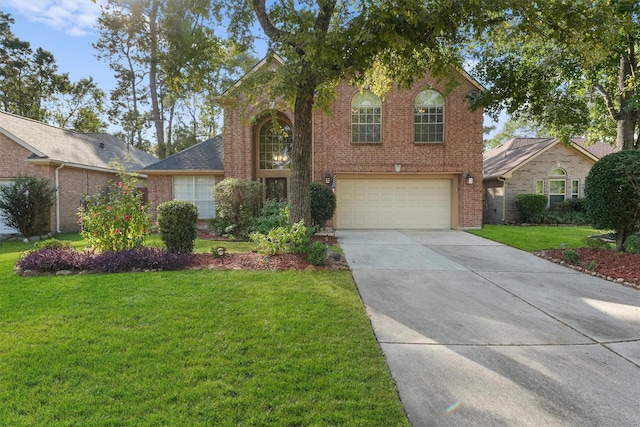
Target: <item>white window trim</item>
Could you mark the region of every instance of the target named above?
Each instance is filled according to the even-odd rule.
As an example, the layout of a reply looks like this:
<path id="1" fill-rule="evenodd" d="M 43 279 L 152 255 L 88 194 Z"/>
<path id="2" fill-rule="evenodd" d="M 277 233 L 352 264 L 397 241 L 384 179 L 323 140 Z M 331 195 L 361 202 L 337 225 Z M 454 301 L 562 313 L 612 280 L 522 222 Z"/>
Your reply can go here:
<path id="1" fill-rule="evenodd" d="M 206 215 L 202 213 L 200 209 L 198 209 L 198 219 L 210 219 L 215 218 L 216 212 L 215 197 L 213 191 L 213 187 L 211 189 L 209 192 L 210 199 L 196 199 L 196 178 L 201 177 L 196 175 L 180 175 L 178 176 L 174 176 L 172 180 L 172 191 L 174 200 L 180 200 L 187 201 L 193 203 L 198 207 L 198 202 L 205 203 L 211 202 L 213 205 L 213 212 L 212 216 Z M 190 197 L 184 197 L 184 195 L 180 195 L 180 198 L 177 197 L 176 192 L 176 178 L 191 178 L 190 193 L 191 191 Z M 213 176 L 213 185 L 215 187 L 217 177 Z"/>
<path id="2" fill-rule="evenodd" d="M 565 179 L 559 179 L 561 178 L 556 179 L 550 178 L 549 181 L 549 190 L 548 201 L 548 205 L 551 206 L 551 196 L 563 196 L 563 201 L 566 200 L 567 196 L 567 180 Z M 564 193 L 560 193 L 554 192 L 552 194 L 552 183 L 554 182 L 563 182 L 564 184 Z"/>
<path id="3" fill-rule="evenodd" d="M 571 182 L 571 197 L 572 199 L 576 198 L 580 198 L 580 189 L 581 191 L 580 184 L 580 179 L 572 179 Z M 573 184 L 576 183 L 577 183 L 577 192 L 574 192 L 573 189 Z"/>
<path id="4" fill-rule="evenodd" d="M 414 144 L 420 145 L 423 144 L 443 144 L 445 137 L 445 122 L 446 116 L 445 101 L 443 95 L 439 92 L 435 90 L 431 89 L 426 89 L 420 92 L 419 92 L 414 101 L 414 114 L 413 118 L 414 126 Z M 421 125 L 432 125 L 430 124 L 442 125 L 442 136 L 440 140 L 436 141 L 418 141 L 416 137 L 416 133 L 415 129 L 418 124 L 415 120 L 415 113 L 417 99 L 423 92 L 428 92 L 428 91 L 436 93 L 442 101 L 442 122 L 434 123 L 426 122 L 428 123 L 418 123 Z M 435 107 L 439 107 L 436 105 L 429 105 L 430 108 Z"/>
<path id="5" fill-rule="evenodd" d="M 361 94 L 360 92 L 354 95 L 351 100 L 350 130 L 351 136 L 351 144 L 382 144 L 382 135 L 383 131 L 382 127 L 383 119 L 383 108 L 382 99 L 369 90 L 364 90 L 377 98 L 379 102 L 378 106 L 380 110 L 379 121 L 375 123 L 354 123 L 353 118 L 354 101 L 357 96 Z M 364 125 L 378 125 L 380 129 L 378 137 L 378 141 L 354 141 L 353 128 L 354 124 L 359 126 Z"/>

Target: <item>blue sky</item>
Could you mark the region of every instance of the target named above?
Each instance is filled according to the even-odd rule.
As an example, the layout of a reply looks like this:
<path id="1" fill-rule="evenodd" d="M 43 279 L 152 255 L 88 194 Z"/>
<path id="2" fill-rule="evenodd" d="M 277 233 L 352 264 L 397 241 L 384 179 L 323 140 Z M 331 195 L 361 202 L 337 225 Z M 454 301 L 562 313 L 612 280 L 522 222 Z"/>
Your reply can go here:
<path id="1" fill-rule="evenodd" d="M 101 89 L 108 93 L 110 89 L 114 87 L 115 81 L 107 63 L 96 60 L 95 51 L 90 45 L 98 39 L 98 32 L 94 27 L 100 14 L 100 0 L 94 3 L 90 0 L 0 0 L 0 10 L 5 13 L 9 13 L 16 22 L 11 28 L 13 32 L 19 39 L 30 42 L 32 49 L 40 47 L 53 53 L 60 72 L 68 72 L 72 81 L 76 81 L 82 78 L 93 77 Z"/>
<path id="2" fill-rule="evenodd" d="M 101 11 L 100 6 L 103 0 L 97 0 L 95 4 L 90 0 L 0 0 L 0 10 L 5 13 L 10 13 L 15 21 L 12 30 L 19 39 L 30 42 L 33 49 L 40 47 L 53 53 L 60 71 L 69 73 L 71 80 L 76 81 L 82 78 L 93 77 L 99 87 L 107 93 L 115 86 L 115 79 L 106 62 L 97 61 L 96 52 L 90 44 L 98 39 L 98 31 L 94 28 Z M 499 128 L 506 120 L 504 114 L 500 119 Z M 485 125 L 491 124 L 491 120 L 485 116 Z"/>

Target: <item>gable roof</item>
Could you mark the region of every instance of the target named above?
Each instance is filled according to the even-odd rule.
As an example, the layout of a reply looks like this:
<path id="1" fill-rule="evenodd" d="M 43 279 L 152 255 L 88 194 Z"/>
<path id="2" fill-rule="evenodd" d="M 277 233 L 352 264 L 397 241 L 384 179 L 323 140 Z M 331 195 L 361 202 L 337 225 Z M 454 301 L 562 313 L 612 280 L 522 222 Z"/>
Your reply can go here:
<path id="1" fill-rule="evenodd" d="M 558 138 L 514 138 L 495 148 L 483 154 L 483 179 L 490 179 L 498 177 L 503 177 L 513 172 L 528 162 L 560 142 Z M 572 138 L 570 147 L 587 157 L 591 159 L 595 162 L 604 155 L 613 152 L 613 148 L 608 144 L 601 142 L 591 145 L 584 145 L 585 142 L 584 138 Z"/>
<path id="2" fill-rule="evenodd" d="M 115 170 L 108 164 L 116 158 L 121 161 L 127 170 L 135 170 L 157 161 L 155 157 L 141 150 L 127 147 L 125 143 L 113 135 L 102 133 L 94 133 L 82 134 L 56 127 L 27 118 L 0 111 L 0 132 L 32 153 L 26 160 L 35 163 L 43 163 L 63 164 L 75 167 L 111 171 Z M 124 160 L 127 155 L 131 158 L 125 164 Z"/>
<path id="3" fill-rule="evenodd" d="M 218 135 L 203 142 L 194 145 L 157 162 L 143 168 L 139 171 L 146 174 L 165 174 L 169 173 L 176 174 L 188 172 L 190 173 L 197 172 L 201 173 L 224 172 L 224 145 L 222 135 Z"/>

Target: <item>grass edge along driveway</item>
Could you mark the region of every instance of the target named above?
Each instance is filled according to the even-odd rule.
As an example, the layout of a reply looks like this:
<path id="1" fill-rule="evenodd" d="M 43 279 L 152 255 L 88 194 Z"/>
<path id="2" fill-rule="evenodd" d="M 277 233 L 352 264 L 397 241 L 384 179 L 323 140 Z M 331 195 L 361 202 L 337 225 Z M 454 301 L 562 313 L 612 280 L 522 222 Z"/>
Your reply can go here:
<path id="1" fill-rule="evenodd" d="M 469 233 L 519 249 L 529 252 L 533 252 L 550 249 L 561 249 L 563 243 L 566 248 L 573 249 L 586 247 L 586 237 L 605 233 L 606 231 L 598 230 L 591 227 L 583 226 L 522 226 L 500 225 L 489 225 L 485 224 L 481 230 L 467 230 Z"/>
<path id="2" fill-rule="evenodd" d="M 3 242 L 0 253 L 0 425 L 204 425 L 229 426 L 286 425 L 405 426 L 409 425 L 387 367 L 350 274 L 346 271 L 285 272 L 189 271 L 55 277 L 17 277 L 11 270 L 20 252 L 28 248 L 28 244 Z"/>

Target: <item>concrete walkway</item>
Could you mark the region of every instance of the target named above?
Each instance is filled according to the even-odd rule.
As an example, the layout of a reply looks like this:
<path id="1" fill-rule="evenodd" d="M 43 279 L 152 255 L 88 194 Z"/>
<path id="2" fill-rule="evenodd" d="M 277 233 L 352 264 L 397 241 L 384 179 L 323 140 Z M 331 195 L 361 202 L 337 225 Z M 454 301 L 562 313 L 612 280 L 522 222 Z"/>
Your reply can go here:
<path id="1" fill-rule="evenodd" d="M 339 231 L 337 235 L 368 313 L 412 426 L 640 426 L 640 292 L 563 267 L 518 250 L 459 231 L 400 232 L 396 231 Z"/>

